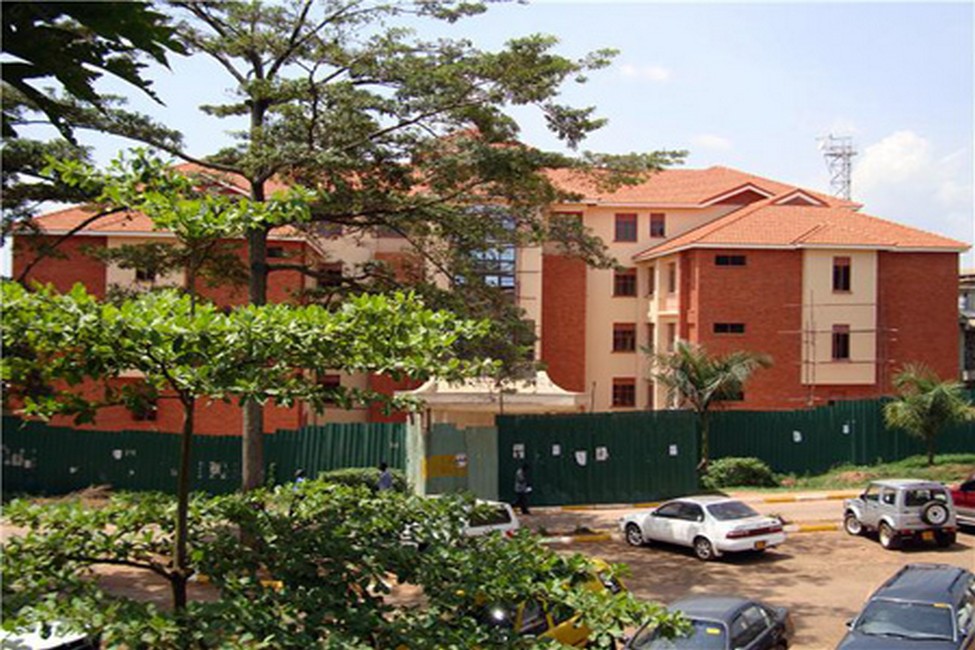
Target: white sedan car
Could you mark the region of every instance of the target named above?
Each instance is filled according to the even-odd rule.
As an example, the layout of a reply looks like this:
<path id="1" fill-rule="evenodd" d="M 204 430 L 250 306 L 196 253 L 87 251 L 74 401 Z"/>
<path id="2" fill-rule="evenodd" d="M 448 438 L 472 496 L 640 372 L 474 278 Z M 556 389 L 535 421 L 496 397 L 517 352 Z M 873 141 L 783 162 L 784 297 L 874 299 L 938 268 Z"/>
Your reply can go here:
<path id="1" fill-rule="evenodd" d="M 751 550 L 760 551 L 776 546 L 784 542 L 786 538 L 781 521 L 776 518 L 760 515 L 745 503 L 722 496 L 695 496 L 668 501 L 653 510 L 634 513 L 620 519 L 619 526 L 627 542 L 635 547 L 654 541 L 664 542 L 691 547 L 699 559 L 707 561 L 720 556 L 725 553 Z"/>

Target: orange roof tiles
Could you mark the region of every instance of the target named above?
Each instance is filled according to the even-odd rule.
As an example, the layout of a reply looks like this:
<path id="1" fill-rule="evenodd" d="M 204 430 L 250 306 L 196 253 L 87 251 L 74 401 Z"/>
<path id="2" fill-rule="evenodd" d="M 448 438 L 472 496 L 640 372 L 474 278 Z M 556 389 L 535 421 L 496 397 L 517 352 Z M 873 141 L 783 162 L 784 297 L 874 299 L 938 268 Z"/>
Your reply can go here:
<path id="1" fill-rule="evenodd" d="M 963 251 L 969 247 L 966 243 L 857 212 L 845 207 L 827 207 L 788 205 L 775 205 L 772 200 L 764 200 L 719 218 L 635 255 L 635 260 L 646 260 L 687 248 L 698 247 L 778 247 L 822 247 L 827 246 L 895 249 L 938 249 L 948 251 Z"/>
<path id="2" fill-rule="evenodd" d="M 652 174 L 645 182 L 631 186 L 623 186 L 612 192 L 603 191 L 582 174 L 568 170 L 551 170 L 548 174 L 553 183 L 562 190 L 582 195 L 586 200 L 611 203 L 676 204 L 693 206 L 705 204 L 712 199 L 749 184 L 757 187 L 772 195 L 778 196 L 795 191 L 796 187 L 722 166 L 715 166 L 705 169 L 668 169 Z M 856 206 L 857 204 L 811 191 L 804 191 L 830 205 L 841 205 Z"/>
<path id="3" fill-rule="evenodd" d="M 163 236 L 167 235 L 168 231 L 156 229 L 151 219 L 139 212 L 125 211 L 102 216 L 85 226 L 76 234 L 92 236 L 102 235 L 113 236 L 145 236 L 155 234 Z M 43 233 L 57 235 L 64 234 L 78 227 L 98 212 L 96 208 L 72 207 L 36 217 L 34 221 L 40 228 Z M 290 239 L 300 237 L 300 233 L 293 227 L 285 226 L 272 229 L 269 235 L 270 239 Z"/>

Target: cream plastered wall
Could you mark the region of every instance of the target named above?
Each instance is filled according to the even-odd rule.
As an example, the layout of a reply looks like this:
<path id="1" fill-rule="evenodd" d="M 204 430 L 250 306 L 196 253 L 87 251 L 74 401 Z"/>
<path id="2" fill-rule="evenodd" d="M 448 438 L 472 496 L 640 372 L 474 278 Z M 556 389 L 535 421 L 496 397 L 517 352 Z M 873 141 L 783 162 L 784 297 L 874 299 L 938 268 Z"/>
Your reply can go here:
<path id="1" fill-rule="evenodd" d="M 803 253 L 803 287 L 802 306 L 803 316 L 802 351 L 802 382 L 807 385 L 859 385 L 876 383 L 877 321 L 877 255 L 875 251 L 860 251 L 836 249 L 805 249 Z M 832 331 L 834 325 L 848 325 L 850 332 L 850 361 L 832 361 Z M 847 292 L 833 292 L 833 261 L 835 257 L 849 257 L 851 262 L 851 290 Z"/>
<path id="2" fill-rule="evenodd" d="M 613 378 L 634 378 L 636 387 L 636 409 L 647 409 L 651 363 L 641 348 L 647 345 L 647 324 L 664 315 L 658 306 L 650 307 L 647 267 L 650 263 L 635 264 L 632 259 L 634 255 L 731 211 L 736 206 L 717 206 L 703 210 L 695 209 L 648 208 L 587 206 L 583 212 L 584 224 L 606 243 L 610 253 L 624 266 L 637 268 L 637 297 L 614 297 L 613 292 L 614 270 L 589 269 L 587 281 L 586 386 L 594 411 L 611 411 Z M 676 262 L 676 255 L 653 262 L 657 265 L 654 296 L 657 301 L 663 300 L 672 322 L 676 320 L 677 309 L 676 294 L 668 298 L 666 270 L 668 262 Z M 614 323 L 632 323 L 636 324 L 637 352 L 616 354 L 612 351 Z M 615 242 L 615 215 L 621 213 L 637 213 L 637 242 Z M 666 238 L 650 238 L 650 212 L 666 214 Z M 667 329 L 658 325 L 656 329 L 657 349 L 663 349 Z M 578 212 L 580 207 L 564 206 L 553 211 Z M 659 393 L 655 398 L 656 405 L 661 404 Z"/>
<path id="3" fill-rule="evenodd" d="M 107 266 L 106 273 L 106 286 L 117 286 L 121 288 L 147 288 L 151 283 L 136 281 L 136 269 L 124 269 L 112 264 Z M 175 239 L 171 239 L 156 237 L 107 237 L 106 247 L 110 248 L 117 248 L 123 245 L 139 245 L 147 243 L 175 243 Z M 182 286 L 184 282 L 184 273 L 180 270 L 155 278 L 154 286 Z"/>
<path id="4" fill-rule="evenodd" d="M 524 310 L 526 318 L 534 322 L 536 341 L 541 337 L 542 307 L 542 246 L 521 248 L 516 253 L 516 298 L 518 306 Z M 533 358 L 540 359 L 541 346 L 536 342 Z"/>
<path id="5" fill-rule="evenodd" d="M 338 406 L 328 406 L 324 413 L 317 412 L 306 404 L 305 409 L 306 421 L 312 425 L 319 425 L 329 423 L 364 423 L 368 421 L 368 408 L 344 409 Z M 323 373 L 327 374 L 339 374 L 342 386 L 364 390 L 368 388 L 368 379 L 366 374 L 353 375 L 342 373 Z"/>

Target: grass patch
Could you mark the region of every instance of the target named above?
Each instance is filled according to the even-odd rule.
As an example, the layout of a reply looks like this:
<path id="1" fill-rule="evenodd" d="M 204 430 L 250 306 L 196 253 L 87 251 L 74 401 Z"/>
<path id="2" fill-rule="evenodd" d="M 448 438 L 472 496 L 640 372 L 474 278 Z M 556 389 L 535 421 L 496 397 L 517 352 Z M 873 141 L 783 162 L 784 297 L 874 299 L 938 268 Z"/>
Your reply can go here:
<path id="1" fill-rule="evenodd" d="M 798 476 L 791 474 L 777 475 L 781 488 L 762 488 L 761 491 L 775 492 L 804 490 L 844 490 L 862 488 L 871 480 L 890 478 L 912 478 L 939 481 L 946 484 L 956 484 L 975 472 L 975 453 L 937 454 L 934 466 L 927 467 L 927 458 L 923 455 L 913 456 L 899 461 L 860 466 L 849 464 L 839 465 L 822 474 Z M 750 487 L 742 487 L 738 489 L 757 490 Z"/>

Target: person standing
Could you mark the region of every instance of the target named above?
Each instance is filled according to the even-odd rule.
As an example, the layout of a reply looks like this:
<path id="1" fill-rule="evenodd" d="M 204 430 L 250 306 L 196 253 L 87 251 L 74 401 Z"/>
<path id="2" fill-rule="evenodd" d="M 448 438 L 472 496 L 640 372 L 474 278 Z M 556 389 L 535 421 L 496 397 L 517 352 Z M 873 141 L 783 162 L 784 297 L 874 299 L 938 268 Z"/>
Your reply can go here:
<path id="1" fill-rule="evenodd" d="M 377 491 L 382 491 L 391 490 L 393 487 L 393 478 L 387 463 L 384 461 L 379 464 L 380 475 L 377 481 L 377 486 L 376 484 Z"/>
<path id="2" fill-rule="evenodd" d="M 521 514 L 526 515 L 531 515 L 528 506 L 528 496 L 532 490 L 528 476 L 528 463 L 523 463 L 515 472 L 514 490 L 516 499 L 513 505 L 519 509 Z"/>

